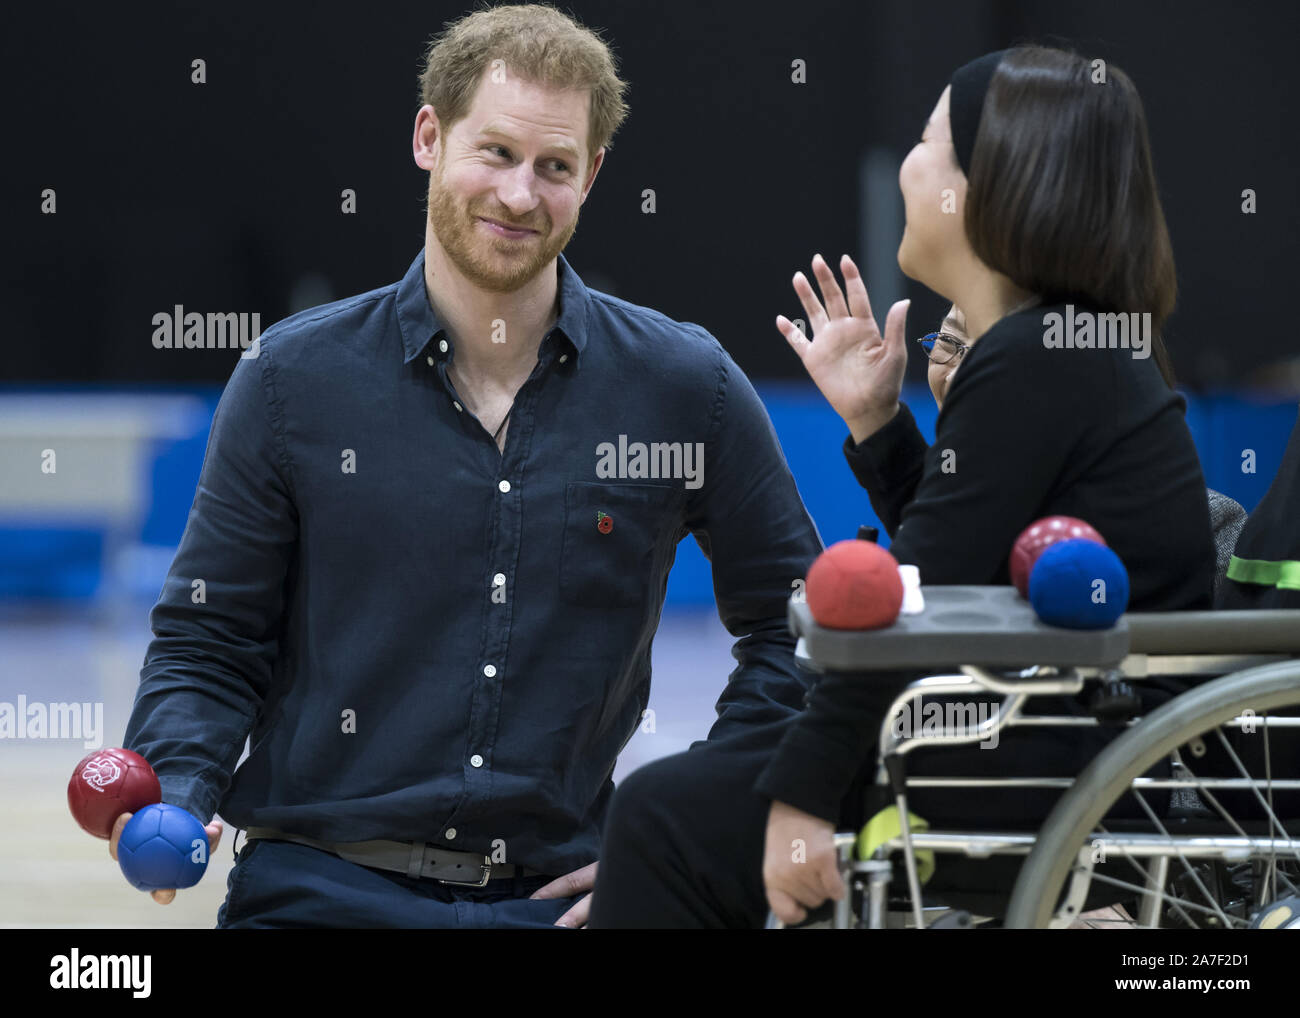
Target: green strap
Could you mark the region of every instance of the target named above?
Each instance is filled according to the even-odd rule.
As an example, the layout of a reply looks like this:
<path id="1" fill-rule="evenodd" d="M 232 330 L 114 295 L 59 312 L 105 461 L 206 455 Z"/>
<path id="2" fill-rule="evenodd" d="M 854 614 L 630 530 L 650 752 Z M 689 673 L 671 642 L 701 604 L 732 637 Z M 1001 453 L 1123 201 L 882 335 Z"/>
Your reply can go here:
<path id="1" fill-rule="evenodd" d="M 1232 555 L 1226 574 L 1228 578 L 1241 582 L 1274 587 L 1285 590 L 1300 590 L 1300 561 L 1292 560 L 1275 561 L 1242 559 Z"/>
<path id="2" fill-rule="evenodd" d="M 864 860 L 872 858 L 877 848 L 886 842 L 901 837 L 902 827 L 897 808 L 890 805 L 872 817 L 860 831 L 856 847 L 858 858 Z M 920 850 L 915 853 L 920 883 L 926 883 L 934 873 L 935 859 L 933 850 Z M 929 827 L 927 820 L 909 812 L 909 829 L 913 832 L 927 831 Z"/>

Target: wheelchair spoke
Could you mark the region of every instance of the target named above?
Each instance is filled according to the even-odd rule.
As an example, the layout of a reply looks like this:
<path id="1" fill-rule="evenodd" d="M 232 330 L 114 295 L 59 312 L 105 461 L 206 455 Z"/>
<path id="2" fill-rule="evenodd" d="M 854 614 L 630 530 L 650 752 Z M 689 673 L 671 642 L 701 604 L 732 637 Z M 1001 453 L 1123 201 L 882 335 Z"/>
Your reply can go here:
<path id="1" fill-rule="evenodd" d="M 1269 809 L 1272 813 L 1273 803 L 1273 796 L 1271 762 L 1271 748 L 1269 728 L 1266 712 L 1265 717 L 1264 740 L 1264 752 L 1265 780 L 1268 791 Z M 1276 899 L 1277 883 L 1277 878 L 1280 874 L 1277 863 L 1276 845 L 1270 854 L 1269 869 L 1265 881 L 1269 897 Z M 1294 886 L 1290 889 L 1294 892 Z"/>
<path id="2" fill-rule="evenodd" d="M 1160 887 L 1163 900 L 1168 902 L 1177 912 L 1182 920 L 1193 928 L 1199 928 L 1195 922 L 1182 907 L 1180 899 L 1175 896 L 1170 896 Z M 1126 854 L 1124 857 L 1131 867 L 1146 881 L 1148 877 L 1147 871 L 1131 856 Z M 1100 823 L 1097 828 L 1104 834 L 1110 834 Z M 1149 893 L 1145 883 L 1140 889 L 1143 894 Z M 1107 878 L 1095 875 L 1105 883 Z M 1157 928 L 1155 927 L 1143 927 L 1147 928 Z"/>
<path id="3" fill-rule="evenodd" d="M 1217 812 L 1239 837 L 1248 837 L 1241 826 L 1222 805 L 1210 789 L 1201 784 L 1201 780 L 1186 763 L 1180 761 L 1181 766 L 1189 776 L 1197 781 L 1196 792 Z M 1264 900 L 1272 900 L 1277 898 L 1277 881 L 1280 877 L 1291 893 L 1300 893 L 1300 889 L 1282 871 L 1277 862 L 1276 844 L 1270 828 L 1270 839 L 1272 846 L 1269 861 L 1269 870 L 1264 882 L 1270 888 L 1263 897 Z M 1271 776 L 1266 758 L 1266 773 L 1265 780 L 1269 782 L 1271 799 Z"/>
<path id="4" fill-rule="evenodd" d="M 1144 798 L 1136 789 L 1131 789 L 1132 793 L 1142 807 L 1153 824 L 1163 836 L 1170 839 L 1176 855 L 1188 875 L 1213 908 L 1225 925 L 1230 925 L 1229 917 L 1219 906 L 1213 895 L 1209 891 L 1196 873 L 1166 829 Z"/>
<path id="5" fill-rule="evenodd" d="M 1094 872 L 1092 879 L 1103 884 L 1139 894 L 1145 893 L 1147 889 L 1145 884 L 1139 885 L 1114 877 Z M 1199 928 L 1194 920 L 1177 905 L 1177 899 L 1170 898 L 1170 902 L 1178 908 L 1183 919 L 1193 928 Z M 1192 903 L 1188 903 L 1192 908 L 1202 911 L 1209 912 L 1210 910 Z M 1135 922 L 1134 926 L 1138 928 L 1158 928 L 1143 925 Z M 1146 873 L 1137 867 L 1145 880 Z"/>
<path id="6" fill-rule="evenodd" d="M 1268 864 L 1268 875 L 1264 882 L 1270 886 L 1270 892 L 1264 896 L 1270 900 L 1277 898 L 1277 882 L 1279 878 L 1285 883 L 1290 893 L 1300 893 L 1300 888 L 1287 877 L 1278 864 L 1276 849 L 1276 841 L 1270 832 L 1271 849 Z M 1248 836 L 1239 824 L 1235 821 L 1209 789 L 1198 786 L 1198 792 L 1223 818 L 1232 828 L 1237 835 L 1244 838 Z M 1195 776 L 1188 767 L 1188 774 Z"/>
<path id="7" fill-rule="evenodd" d="M 1140 894 L 1146 891 L 1145 885 L 1139 885 L 1110 876 L 1093 872 L 1093 879 L 1104 884 Z M 1224 915 L 1217 907 L 1210 908 L 1189 900 L 1167 895 L 1165 899 L 1172 904 L 1180 903 L 1190 909 L 1211 916 Z M 1243 928 L 1248 925 L 1245 920 L 1224 916 L 1230 926 L 1234 925 Z M 1183 912 L 1185 922 L 1189 922 L 1194 928 L 1198 928 L 1194 921 Z M 1134 924 L 1140 928 L 1157 928 L 1144 926 Z"/>
<path id="8" fill-rule="evenodd" d="M 1270 838 L 1274 827 L 1290 843 L 1290 837 L 1270 805 L 1260 793 L 1256 784 L 1252 781 L 1250 785 L 1252 792 L 1259 803 L 1264 809 L 1269 819 Z M 1243 776 L 1250 780 L 1250 775 L 1229 743 L 1220 728 L 1216 730 L 1222 744 Z M 1297 859 L 1300 859 L 1300 848 L 1296 852 Z"/>
<path id="9" fill-rule="evenodd" d="M 1269 819 L 1269 854 L 1263 861 L 1263 873 L 1253 864 L 1249 907 L 1275 899 L 1279 879 L 1291 893 L 1296 893 L 1296 886 L 1279 863 L 1277 851 L 1278 832 L 1288 844 L 1292 840 L 1274 808 L 1272 792 L 1271 743 L 1265 718 L 1264 779 L 1267 801 L 1260 793 L 1257 782 L 1227 741 L 1220 726 L 1215 729 L 1236 769 L 1249 784 L 1256 799 L 1264 809 Z M 1185 909 L 1216 918 L 1227 928 L 1249 926 L 1248 919 L 1229 915 L 1190 862 L 1178 848 L 1178 843 L 1138 789 L 1130 786 L 1129 790 L 1146 814 L 1153 827 L 1164 837 L 1169 838 L 1171 854 L 1176 855 L 1185 873 L 1209 907 L 1161 888 L 1162 906 L 1166 904 L 1189 927 L 1200 928 Z M 1174 767 L 1192 780 L 1195 793 L 1242 839 L 1250 838 L 1243 827 L 1228 811 L 1205 783 L 1205 778 L 1198 775 L 1175 752 Z M 1127 862 L 1144 881 L 1141 885 L 1094 872 L 1090 876 L 1099 882 L 1144 896 L 1152 891 L 1147 871 L 1131 856 L 1126 855 Z M 1112 835 L 1100 822 L 1096 827 L 1104 836 Z M 1235 881 L 1229 877 L 1229 887 Z"/>

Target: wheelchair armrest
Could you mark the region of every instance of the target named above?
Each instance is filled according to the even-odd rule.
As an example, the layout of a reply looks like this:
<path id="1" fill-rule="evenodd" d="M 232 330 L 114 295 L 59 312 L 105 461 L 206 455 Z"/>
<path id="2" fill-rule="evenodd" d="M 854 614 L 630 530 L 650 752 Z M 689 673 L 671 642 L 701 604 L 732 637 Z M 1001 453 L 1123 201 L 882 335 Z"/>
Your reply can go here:
<path id="1" fill-rule="evenodd" d="M 1157 612 L 1149 613 L 1127 613 L 1123 618 L 1128 622 L 1130 653 L 1151 655 L 1238 654 L 1300 654 L 1300 610 L 1271 609 L 1267 610 Z"/>

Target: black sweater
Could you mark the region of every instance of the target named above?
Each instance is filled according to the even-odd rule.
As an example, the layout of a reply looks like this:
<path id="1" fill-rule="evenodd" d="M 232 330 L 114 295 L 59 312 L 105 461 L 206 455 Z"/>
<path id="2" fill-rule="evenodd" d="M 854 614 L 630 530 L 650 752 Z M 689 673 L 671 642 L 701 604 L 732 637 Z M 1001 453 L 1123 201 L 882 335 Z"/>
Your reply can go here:
<path id="1" fill-rule="evenodd" d="M 917 565 L 923 584 L 1009 584 L 1008 557 L 1017 534 L 1033 520 L 1050 515 L 1071 515 L 1091 523 L 1123 561 L 1129 573 L 1131 612 L 1210 608 L 1215 557 L 1204 476 L 1185 418 L 1186 400 L 1167 387 L 1153 358 L 1137 359 L 1129 349 L 1051 349 L 1044 344 L 1044 314 L 1065 312 L 1065 306 L 1039 306 L 999 320 L 967 353 L 937 418 L 935 446 L 927 446 L 905 404 L 890 422 L 860 444 L 845 440 L 844 454 L 892 540 L 890 549 L 900 563 Z M 841 800 L 874 744 L 884 712 L 881 687 L 866 677 L 828 675 L 818 685 L 756 784 L 758 792 L 835 823 Z"/>

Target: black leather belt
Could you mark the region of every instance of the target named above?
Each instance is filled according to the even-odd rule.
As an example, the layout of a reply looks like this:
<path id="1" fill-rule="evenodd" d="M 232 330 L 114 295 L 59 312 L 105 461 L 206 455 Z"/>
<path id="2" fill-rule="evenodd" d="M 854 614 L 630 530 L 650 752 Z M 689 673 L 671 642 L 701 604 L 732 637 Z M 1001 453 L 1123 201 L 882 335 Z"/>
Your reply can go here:
<path id="1" fill-rule="evenodd" d="M 281 840 L 301 844 L 334 854 L 347 861 L 360 865 L 403 874 L 410 878 L 433 879 L 445 884 L 482 887 L 494 880 L 547 875 L 534 870 L 512 864 L 494 864 L 488 856 L 436 847 L 427 843 L 378 840 L 355 842 L 327 842 L 270 828 L 252 827 L 246 831 L 247 839 Z"/>

